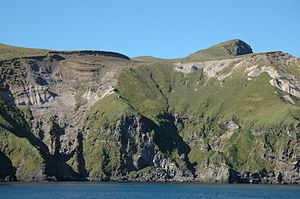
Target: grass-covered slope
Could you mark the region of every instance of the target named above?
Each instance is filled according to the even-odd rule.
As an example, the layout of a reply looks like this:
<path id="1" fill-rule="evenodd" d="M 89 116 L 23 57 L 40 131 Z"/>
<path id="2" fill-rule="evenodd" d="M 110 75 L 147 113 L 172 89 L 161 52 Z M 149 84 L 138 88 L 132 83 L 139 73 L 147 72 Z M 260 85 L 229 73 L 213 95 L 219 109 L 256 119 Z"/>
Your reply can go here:
<path id="1" fill-rule="evenodd" d="M 252 53 L 252 49 L 248 44 L 241 40 L 237 39 L 233 40 L 230 40 L 213 46 L 206 49 L 200 50 L 187 56 L 187 57 L 175 59 L 165 59 L 148 56 L 142 56 L 133 58 L 133 60 L 138 61 L 148 62 L 155 63 L 176 62 L 183 62 L 200 61 L 218 59 L 234 57 L 235 56 L 248 54 Z"/>
<path id="2" fill-rule="evenodd" d="M 0 180 L 8 176 L 13 179 L 26 180 L 24 181 L 38 180 L 42 180 L 44 176 L 45 168 L 44 160 L 36 147 L 33 146 L 29 139 L 30 135 L 28 127 L 26 121 L 24 120 L 22 112 L 15 107 L 11 106 L 7 104 L 1 100 L 0 103 L 0 159 L 1 159 L 0 166 Z"/>
<path id="3" fill-rule="evenodd" d="M 299 139 L 294 127 L 299 125 L 300 111 L 299 102 L 292 104 L 282 100 L 285 93 L 270 84 L 270 76 L 264 73 L 250 81 L 246 79 L 243 69 L 237 71 L 220 85 L 220 81 L 214 78 L 208 79 L 201 70 L 186 74 L 175 71 L 171 64 L 154 64 L 125 69 L 119 75 L 117 88 L 121 97 L 127 100 L 130 105 L 142 115 L 151 119 L 161 127 L 156 133 L 156 140 L 162 150 L 172 155 L 186 153 L 191 163 L 195 163 L 200 171 L 207 172 L 205 165 L 208 160 L 216 167 L 221 162 L 239 172 L 249 171 L 254 172 L 270 172 L 276 167 L 275 162 L 263 157 L 262 150 L 268 151 L 274 155 L 282 150 L 292 150 L 294 155 L 299 149 Z M 164 147 L 175 140 L 179 133 L 186 142 L 195 144 L 189 145 L 187 150 L 180 152 L 179 147 Z M 232 132 L 221 127 L 228 122 L 233 121 L 238 124 L 240 128 Z M 203 152 L 200 147 L 206 145 L 218 145 L 218 150 L 209 150 L 209 152 Z M 166 118 L 176 126 L 169 125 L 168 128 L 162 128 Z M 253 135 L 256 129 L 260 132 L 258 136 Z M 291 133 L 286 133 L 289 128 Z M 194 139 L 199 140 L 194 143 Z M 220 139 L 217 144 L 216 139 Z"/>
<path id="4" fill-rule="evenodd" d="M 2 44 L 0 44 L 0 61 L 3 60 L 7 60 L 15 58 L 26 57 L 37 56 L 41 56 L 46 55 L 49 51 L 50 50 L 42 49 L 38 49 L 28 48 L 18 47 Z"/>
<path id="5" fill-rule="evenodd" d="M 83 141 L 83 152 L 85 159 L 86 168 L 90 176 L 93 176 L 93 178 L 101 179 L 101 178 L 105 179 L 105 175 L 109 175 L 112 172 L 117 172 L 120 168 L 120 156 L 123 154 L 120 154 L 119 146 L 117 146 L 118 140 L 117 135 L 113 136 L 109 133 L 104 133 L 110 130 L 114 130 L 114 128 L 117 122 L 121 118 L 129 117 L 138 115 L 135 110 L 122 99 L 119 98 L 115 95 L 111 95 L 101 100 L 94 105 L 88 115 L 88 121 L 86 125 L 87 130 Z"/>
<path id="6" fill-rule="evenodd" d="M 115 52 L 102 51 L 92 50 L 85 50 L 65 51 L 55 51 L 44 49 L 37 49 L 31 48 L 19 47 L 3 44 L 0 43 L 0 61 L 13 59 L 16 58 L 32 57 L 39 56 L 44 56 L 48 54 L 53 55 L 53 54 L 68 55 L 97 55 L 111 57 L 119 58 L 127 60 L 131 59 L 125 55 Z"/>
<path id="7" fill-rule="evenodd" d="M 248 44 L 241 40 L 237 39 L 233 40 L 231 40 L 218 44 L 206 49 L 198 51 L 190 55 L 185 58 L 183 58 L 183 60 L 188 61 L 194 61 L 205 60 L 231 57 L 234 56 L 247 54 L 252 53 L 252 49 L 251 48 Z"/>
<path id="8" fill-rule="evenodd" d="M 217 118 L 220 120 L 227 120 L 234 119 L 245 126 L 249 126 L 265 127 L 277 125 L 281 126 L 296 123 L 299 117 L 299 106 L 290 104 L 282 100 L 283 92 L 269 84 L 270 77 L 265 73 L 251 81 L 247 80 L 242 71 L 237 71 L 232 77 L 224 80 L 222 87 L 216 79 L 206 79 L 201 70 L 188 74 L 185 74 L 175 71 L 170 64 L 156 64 L 149 66 L 143 66 L 123 70 L 118 77 L 118 90 L 121 96 L 125 98 L 138 112 L 150 118 L 154 117 L 165 112 L 185 114 L 199 118 L 201 117 L 208 118 Z M 275 110 L 277 114 L 274 114 Z"/>

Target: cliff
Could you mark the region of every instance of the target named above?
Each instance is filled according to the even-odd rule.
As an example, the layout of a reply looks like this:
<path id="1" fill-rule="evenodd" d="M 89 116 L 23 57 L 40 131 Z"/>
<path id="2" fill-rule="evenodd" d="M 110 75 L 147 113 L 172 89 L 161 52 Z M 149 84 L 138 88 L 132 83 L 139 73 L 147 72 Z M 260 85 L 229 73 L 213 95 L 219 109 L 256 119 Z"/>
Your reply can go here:
<path id="1" fill-rule="evenodd" d="M 31 56 L 19 49 L 18 53 L 26 56 L 3 59 L 0 63 L 0 180 L 36 181 L 49 180 L 88 180 L 105 181 L 109 180 L 128 181 L 183 181 L 257 183 L 300 183 L 300 125 L 299 121 L 300 115 L 300 59 L 281 52 L 253 53 L 249 45 L 240 40 L 231 40 L 197 52 L 185 58 L 174 60 L 160 60 L 156 59 L 140 60 L 131 59 L 118 53 L 98 51 L 53 51 Z"/>

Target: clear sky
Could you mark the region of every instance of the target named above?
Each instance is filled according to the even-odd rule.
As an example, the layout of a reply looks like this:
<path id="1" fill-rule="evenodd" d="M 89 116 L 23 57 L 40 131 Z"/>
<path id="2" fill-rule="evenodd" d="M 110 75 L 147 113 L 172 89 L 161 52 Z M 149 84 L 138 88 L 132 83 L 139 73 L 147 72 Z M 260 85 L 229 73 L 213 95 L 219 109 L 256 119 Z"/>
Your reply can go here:
<path id="1" fill-rule="evenodd" d="M 278 50 L 300 57 L 300 0 L 167 0 L 43 0 L 0 0 L 0 43 L 26 47 L 44 48 L 56 50 L 71 50 L 90 49 L 115 51 L 126 54 L 131 57 L 145 55 L 167 58 L 183 57 L 193 52 L 227 40 L 239 38 L 250 44 L 255 52 L 273 51 Z"/>

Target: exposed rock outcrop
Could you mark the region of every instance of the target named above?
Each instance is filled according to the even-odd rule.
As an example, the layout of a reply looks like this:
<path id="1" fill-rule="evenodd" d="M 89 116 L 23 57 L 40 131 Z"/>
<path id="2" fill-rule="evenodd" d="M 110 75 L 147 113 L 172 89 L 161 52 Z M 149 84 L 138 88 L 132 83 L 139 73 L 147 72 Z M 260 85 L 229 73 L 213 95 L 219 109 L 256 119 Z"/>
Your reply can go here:
<path id="1" fill-rule="evenodd" d="M 247 69 L 251 71 L 246 75 L 251 78 L 256 77 L 265 72 L 273 79 L 269 80 L 271 85 L 276 87 L 283 91 L 288 93 L 294 96 L 299 98 L 300 96 L 300 86 L 299 82 L 289 75 L 279 70 L 277 70 L 271 67 L 260 67 L 254 66 L 249 69 Z"/>

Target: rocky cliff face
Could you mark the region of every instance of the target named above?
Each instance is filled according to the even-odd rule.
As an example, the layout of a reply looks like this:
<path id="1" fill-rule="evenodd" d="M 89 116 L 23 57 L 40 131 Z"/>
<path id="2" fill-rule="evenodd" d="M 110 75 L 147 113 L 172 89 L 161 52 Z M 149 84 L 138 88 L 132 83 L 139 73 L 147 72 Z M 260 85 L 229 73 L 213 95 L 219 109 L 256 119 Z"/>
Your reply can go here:
<path id="1" fill-rule="evenodd" d="M 98 180 L 143 181 L 192 181 L 215 182 L 260 183 L 300 183 L 300 147 L 299 100 L 300 60 L 288 54 L 277 52 L 244 55 L 252 52 L 250 45 L 238 40 L 235 40 L 211 47 L 218 52 L 208 59 L 183 59 L 178 62 L 157 63 L 132 61 L 127 57 L 120 54 L 89 51 L 53 52 L 40 56 L 13 59 L 0 62 L 0 180 L 38 181 L 45 180 Z M 223 47 L 232 53 L 229 57 L 215 60 L 210 59 L 224 51 Z"/>

